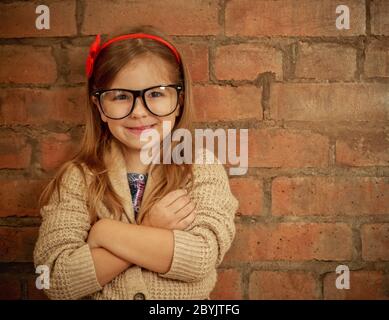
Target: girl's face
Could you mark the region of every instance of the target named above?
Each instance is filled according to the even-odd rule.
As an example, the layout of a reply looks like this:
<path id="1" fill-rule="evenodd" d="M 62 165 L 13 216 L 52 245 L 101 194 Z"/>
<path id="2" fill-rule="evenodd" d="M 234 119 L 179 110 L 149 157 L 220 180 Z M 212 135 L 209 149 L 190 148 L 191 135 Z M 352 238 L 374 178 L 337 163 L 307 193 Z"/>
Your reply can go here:
<path id="1" fill-rule="evenodd" d="M 180 104 L 172 114 L 162 117 L 156 116 L 149 112 L 143 104 L 141 97 L 137 97 L 134 108 L 131 114 L 124 118 L 117 120 L 108 118 L 99 110 L 102 121 L 107 123 L 111 133 L 117 139 L 126 147 L 131 151 L 139 151 L 148 141 L 140 141 L 140 135 L 139 130 L 129 129 L 137 127 L 153 125 L 153 129 L 157 130 L 160 138 L 160 141 L 167 136 L 174 126 L 176 118 L 179 114 L 181 108 Z M 105 89 L 126 89 L 139 90 L 155 86 L 162 85 L 177 84 L 176 79 L 172 79 L 170 70 L 168 64 L 160 58 L 155 56 L 150 56 L 146 57 L 141 57 L 134 60 L 123 67 L 116 76 L 110 87 Z M 163 120 L 168 124 L 169 130 L 162 130 Z M 93 102 L 97 108 L 98 104 L 97 98 L 93 97 Z"/>

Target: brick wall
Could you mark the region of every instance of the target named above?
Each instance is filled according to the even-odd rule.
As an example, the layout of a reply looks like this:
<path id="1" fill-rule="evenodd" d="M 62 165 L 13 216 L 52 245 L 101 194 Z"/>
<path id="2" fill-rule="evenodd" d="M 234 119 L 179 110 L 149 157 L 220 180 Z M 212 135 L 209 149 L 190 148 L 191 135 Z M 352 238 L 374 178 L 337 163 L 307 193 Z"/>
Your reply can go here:
<path id="1" fill-rule="evenodd" d="M 188 57 L 195 85 L 196 122 L 199 128 L 249 128 L 249 170 L 246 176 L 232 176 L 230 180 L 233 192 L 240 199 L 236 240 L 219 269 L 219 280 L 211 296 L 216 299 L 389 299 L 389 1 L 383 0 L 238 0 L 203 1 L 199 0 L 129 1 L 65 0 L 61 1 L 3 1 L 0 5 L 0 274 L 0 299 L 44 299 L 43 294 L 36 289 L 32 253 L 40 222 L 37 201 L 40 192 L 57 167 L 75 151 L 83 131 L 83 115 L 78 111 L 84 102 L 84 65 L 88 47 L 96 33 L 108 33 L 117 27 L 142 23 L 154 24 L 173 36 Z M 35 9 L 38 4 L 48 4 L 51 14 L 51 30 L 35 30 Z M 335 288 L 336 266 L 347 265 L 351 270 L 350 290 L 340 290 Z M 350 30 L 337 30 L 335 9 L 340 3 L 350 8 Z"/>

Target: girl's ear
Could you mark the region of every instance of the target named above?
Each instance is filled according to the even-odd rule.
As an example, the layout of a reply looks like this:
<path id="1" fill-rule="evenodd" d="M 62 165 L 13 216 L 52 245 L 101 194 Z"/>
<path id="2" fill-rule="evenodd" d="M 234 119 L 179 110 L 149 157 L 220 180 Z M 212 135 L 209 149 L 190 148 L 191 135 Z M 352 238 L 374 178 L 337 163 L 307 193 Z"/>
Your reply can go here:
<path id="1" fill-rule="evenodd" d="M 184 106 L 184 93 L 182 92 L 179 97 L 179 104 L 178 111 L 176 116 L 179 116 L 181 114 L 182 110 L 182 109 Z"/>
<path id="2" fill-rule="evenodd" d="M 181 92 L 179 96 L 179 107 L 180 105 L 179 109 L 180 109 L 178 116 L 182 111 L 182 109 L 184 106 L 185 97 L 184 92 Z"/>
<path id="3" fill-rule="evenodd" d="M 91 97 L 91 98 L 93 106 L 99 111 L 101 119 L 103 122 L 107 122 L 108 119 L 107 118 L 101 111 L 99 107 L 99 103 L 96 97 L 94 96 Z"/>
<path id="4" fill-rule="evenodd" d="M 94 96 L 93 96 L 90 98 L 94 106 L 98 106 L 97 105 L 98 102 L 96 97 Z"/>

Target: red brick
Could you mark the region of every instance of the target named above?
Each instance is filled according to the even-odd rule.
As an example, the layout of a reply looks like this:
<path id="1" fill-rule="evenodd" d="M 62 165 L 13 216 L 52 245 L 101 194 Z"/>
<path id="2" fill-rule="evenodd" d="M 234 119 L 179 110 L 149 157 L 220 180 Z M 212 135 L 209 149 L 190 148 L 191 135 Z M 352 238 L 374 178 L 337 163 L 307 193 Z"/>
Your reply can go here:
<path id="1" fill-rule="evenodd" d="M 41 166 L 44 170 L 49 171 L 56 169 L 61 165 L 72 158 L 75 154 L 79 146 L 79 142 L 74 140 L 69 134 L 61 133 L 52 133 L 51 135 L 41 141 L 40 154 L 40 160 Z"/>
<path id="2" fill-rule="evenodd" d="M 351 130 L 347 130 L 347 133 L 338 138 L 336 142 L 336 163 L 340 165 L 355 166 L 385 166 L 389 165 L 389 140 L 387 139 L 388 133 L 382 130 L 369 132 L 355 132 Z"/>
<path id="3" fill-rule="evenodd" d="M 216 49 L 215 66 L 215 74 L 218 79 L 225 80 L 255 80 L 260 73 L 269 72 L 275 73 L 276 80 L 281 80 L 283 76 L 282 67 L 282 53 L 278 50 L 269 47 L 259 46 L 252 44 L 240 44 L 236 45 L 231 45 L 221 46 Z"/>
<path id="4" fill-rule="evenodd" d="M 38 274 L 37 273 L 35 278 L 28 279 L 27 284 L 27 298 L 30 300 L 49 300 L 49 299 L 45 294 L 43 290 L 39 289 L 36 288 L 36 282 L 35 284 L 36 278 L 40 275 Z"/>
<path id="5" fill-rule="evenodd" d="M 355 48 L 341 46 L 337 44 L 324 43 L 312 44 L 300 42 L 295 69 L 295 76 L 298 78 L 305 78 L 327 80 L 353 80 L 356 70 L 356 55 L 357 53 Z"/>
<path id="6" fill-rule="evenodd" d="M 218 279 L 215 287 L 211 293 L 210 298 L 213 300 L 239 300 L 243 298 L 242 295 L 241 277 L 239 271 L 232 269 L 225 270 L 218 270 Z"/>
<path id="7" fill-rule="evenodd" d="M 33 252 L 38 235 L 38 227 L 26 227 L 20 228 L 4 227 L 0 227 L 0 262 L 33 262 Z"/>
<path id="8" fill-rule="evenodd" d="M 56 1 L 51 0 L 47 5 L 50 11 L 50 29 L 46 29 L 40 30 L 36 28 L 36 18 L 41 15 L 36 13 L 36 8 L 40 3 L 34 3 L 23 1 L 17 1 L 7 4 L 0 4 L 0 21 L 3 21 L 0 25 L 0 37 L 5 38 L 43 37 L 64 36 L 69 36 L 76 35 L 77 31 L 76 22 L 76 5 L 74 0 L 66 0 Z"/>
<path id="9" fill-rule="evenodd" d="M 336 278 L 341 275 L 336 273 L 334 269 L 334 272 L 327 275 L 324 279 L 324 299 L 351 300 L 369 300 L 388 299 L 389 297 L 387 293 L 385 295 L 384 280 L 382 272 L 376 271 L 350 271 L 350 289 L 337 289 L 335 284 L 336 282 Z"/>
<path id="10" fill-rule="evenodd" d="M 389 193 L 389 184 L 385 178 L 360 177 L 297 177 L 293 178 L 283 177 L 278 177 L 273 180 L 272 189 L 272 215 L 284 215 L 366 215 L 389 214 L 389 203 L 386 198 Z"/>
<path id="11" fill-rule="evenodd" d="M 255 178 L 236 178 L 234 179 L 230 179 L 230 185 L 232 192 L 238 199 L 239 203 L 238 213 L 245 215 L 262 215 L 263 213 L 262 209 L 263 203 L 263 186 L 261 181 Z"/>
<path id="12" fill-rule="evenodd" d="M 365 34 L 365 2 L 357 0 L 348 0 L 340 2 L 337 0 L 317 1 L 305 0 L 299 0 L 297 5 L 295 0 L 274 1 L 262 0 L 231 0 L 226 3 L 225 24 L 226 34 L 229 36 L 237 35 L 242 36 L 344 36 L 361 35 Z M 346 30 L 338 30 L 335 24 L 337 16 L 335 9 L 340 4 L 347 5 L 350 10 L 350 29 Z"/>
<path id="13" fill-rule="evenodd" d="M 69 47 L 67 53 L 69 61 L 68 67 L 69 69 L 69 73 L 67 78 L 69 82 L 74 83 L 82 83 L 86 82 L 87 78 L 85 72 L 85 68 L 87 56 L 89 51 L 89 47 Z"/>
<path id="14" fill-rule="evenodd" d="M 140 24 L 150 24 L 160 28 L 169 34 L 173 35 L 214 35 L 219 32 L 218 17 L 218 3 L 214 1 L 202 1 L 190 0 L 183 2 L 179 0 L 167 0 L 162 2 L 150 0 L 131 2 L 124 0 L 120 0 L 113 2 L 109 2 L 101 0 L 85 0 L 84 21 L 82 27 L 82 34 L 109 33 L 119 27 L 122 28 L 129 27 Z"/>
<path id="15" fill-rule="evenodd" d="M 39 216 L 38 205 L 38 200 L 40 195 L 48 181 L 42 180 L 30 180 L 24 179 L 22 180 L 1 180 L 0 189 L 0 197 L 2 200 L 0 206 L 0 217 L 15 216 Z"/>
<path id="16" fill-rule="evenodd" d="M 362 256 L 364 260 L 373 261 L 377 261 L 381 260 L 388 261 L 389 259 L 389 223 L 384 223 L 382 224 L 373 224 L 363 225 L 361 230 L 362 246 Z"/>
<path id="17" fill-rule="evenodd" d="M 308 167 L 328 167 L 328 159 L 329 141 L 327 137 L 306 131 L 290 131 L 282 129 L 251 129 L 249 132 L 249 147 L 248 151 L 249 167 L 278 167 L 285 168 Z"/>
<path id="18" fill-rule="evenodd" d="M 6 277 L 4 274 L 0 279 L 0 300 L 17 300 L 21 299 L 21 285 L 19 280 L 14 278 Z"/>
<path id="19" fill-rule="evenodd" d="M 186 63 L 189 69 L 190 74 L 193 81 L 208 81 L 209 77 L 209 61 L 208 48 L 207 44 L 201 43 L 186 43 L 178 45 L 178 47 L 182 53 L 182 54 L 186 59 Z"/>
<path id="20" fill-rule="evenodd" d="M 381 35 L 389 35 L 389 2 L 386 0 L 374 0 L 370 1 L 371 8 L 370 6 L 371 23 L 371 30 L 372 34 Z"/>
<path id="21" fill-rule="evenodd" d="M 302 83 L 296 83 L 282 84 L 276 83 L 271 88 L 270 106 L 271 112 L 271 118 L 276 119 L 310 121 L 383 121 L 388 119 L 389 95 L 389 84 L 347 83 L 340 84 L 334 83 L 318 83 L 314 84 Z"/>
<path id="22" fill-rule="evenodd" d="M 225 256 L 225 263 L 233 261 L 247 262 L 279 260 L 292 261 L 325 260 L 335 260 L 333 261 L 350 260 L 352 257 L 352 232 L 350 227 L 343 223 L 292 223 L 264 224 L 249 224 L 247 225 L 237 224 L 236 236 L 231 248 Z"/>
<path id="23" fill-rule="evenodd" d="M 367 47 L 366 52 L 365 63 L 364 67 L 365 75 L 368 77 L 389 77 L 389 45 L 379 41 L 372 41 Z"/>
<path id="24" fill-rule="evenodd" d="M 0 115 L 0 123 L 5 124 L 31 124 L 40 125 L 57 121 L 78 124 L 84 123 L 84 116 L 87 96 L 85 88 L 63 88 L 41 89 L 15 88 L 3 89 L 0 92 L 0 99 L 2 102 L 2 112 Z"/>
<path id="25" fill-rule="evenodd" d="M 194 98 L 195 114 L 196 121 L 205 122 L 224 121 L 222 120 L 228 121 L 248 119 L 262 120 L 261 95 L 262 97 L 261 89 L 251 85 L 236 87 L 210 85 L 205 86 L 194 86 L 193 94 Z"/>
<path id="26" fill-rule="evenodd" d="M 249 300 L 259 300 L 263 299 L 267 300 L 310 299 L 317 299 L 316 290 L 316 283 L 313 274 L 301 272 L 290 272 L 268 271 L 255 271 L 250 275 L 249 292 Z"/>
<path id="27" fill-rule="evenodd" d="M 30 165 L 31 157 L 31 146 L 26 140 L 26 138 L 21 135 L 11 134 L 13 135 L 1 136 L 0 139 L 0 168 L 20 169 L 28 167 Z"/>
<path id="28" fill-rule="evenodd" d="M 35 47 L 27 45 L 4 45 L 0 47 L 0 83 L 51 83 L 55 82 L 57 75 L 56 63 L 52 54 L 51 48 L 43 47 Z"/>

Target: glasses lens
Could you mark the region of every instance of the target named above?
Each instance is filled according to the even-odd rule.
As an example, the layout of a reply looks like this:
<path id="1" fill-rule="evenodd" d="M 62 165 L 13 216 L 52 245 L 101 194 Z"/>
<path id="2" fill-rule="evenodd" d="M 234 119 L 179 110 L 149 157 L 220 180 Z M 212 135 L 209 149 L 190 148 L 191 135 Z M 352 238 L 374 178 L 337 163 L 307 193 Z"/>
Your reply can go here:
<path id="1" fill-rule="evenodd" d="M 133 97 L 132 93 L 120 90 L 112 90 L 104 92 L 101 96 L 101 102 L 104 113 L 109 117 L 114 118 L 121 118 L 126 116 L 130 112 L 133 102 Z"/>
<path id="2" fill-rule="evenodd" d="M 173 87 L 160 86 L 160 87 L 153 88 L 145 92 L 145 100 L 148 107 L 154 114 L 161 116 L 167 115 L 173 111 L 176 107 L 177 103 L 177 90 Z"/>

